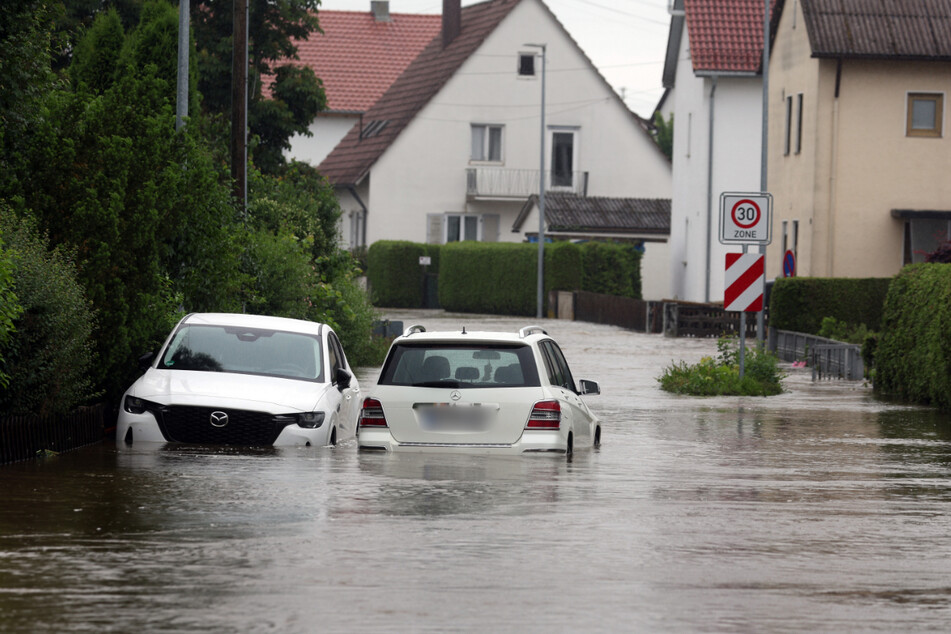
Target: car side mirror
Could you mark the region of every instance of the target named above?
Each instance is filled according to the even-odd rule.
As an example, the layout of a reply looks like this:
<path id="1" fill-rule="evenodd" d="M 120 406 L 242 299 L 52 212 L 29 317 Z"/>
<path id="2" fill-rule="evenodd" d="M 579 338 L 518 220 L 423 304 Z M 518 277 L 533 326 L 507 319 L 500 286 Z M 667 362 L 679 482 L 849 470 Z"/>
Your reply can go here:
<path id="1" fill-rule="evenodd" d="M 584 379 L 580 379 L 580 393 L 586 395 L 598 395 L 601 393 L 599 384 L 595 381 Z"/>
<path id="2" fill-rule="evenodd" d="M 138 362 L 138 366 L 141 371 L 144 372 L 148 370 L 156 356 L 155 351 L 151 351 L 146 353 L 139 357 Z"/>
<path id="3" fill-rule="evenodd" d="M 351 373 L 343 368 L 337 368 L 335 374 L 335 380 L 337 384 L 337 387 L 341 392 L 349 387 L 351 383 L 352 377 Z"/>

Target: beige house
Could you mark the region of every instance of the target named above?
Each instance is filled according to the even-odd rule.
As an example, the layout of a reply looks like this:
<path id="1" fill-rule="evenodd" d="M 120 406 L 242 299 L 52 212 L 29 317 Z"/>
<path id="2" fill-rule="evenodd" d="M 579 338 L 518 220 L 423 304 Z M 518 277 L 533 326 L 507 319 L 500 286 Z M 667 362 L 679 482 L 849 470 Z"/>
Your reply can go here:
<path id="1" fill-rule="evenodd" d="M 778 3 L 769 73 L 769 104 L 768 188 L 774 197 L 773 244 L 768 248 L 767 278 L 782 276 L 783 255 L 788 249 L 797 256 L 797 275 L 823 277 L 882 277 L 894 275 L 906 263 L 922 261 L 925 255 L 949 237 L 951 226 L 951 140 L 946 138 L 947 96 L 951 88 L 951 4 L 948 0 L 917 0 L 908 3 L 885 0 L 788 0 Z"/>

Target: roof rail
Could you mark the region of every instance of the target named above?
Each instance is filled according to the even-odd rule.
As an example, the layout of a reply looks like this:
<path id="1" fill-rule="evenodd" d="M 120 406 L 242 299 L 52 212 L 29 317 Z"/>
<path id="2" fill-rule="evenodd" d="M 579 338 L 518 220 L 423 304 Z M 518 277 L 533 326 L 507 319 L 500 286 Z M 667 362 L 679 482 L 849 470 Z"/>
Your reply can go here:
<path id="1" fill-rule="evenodd" d="M 414 333 L 419 332 L 426 332 L 425 327 L 419 324 L 414 324 L 405 329 L 402 336 L 408 336 Z"/>
<path id="2" fill-rule="evenodd" d="M 535 325 L 530 325 L 523 328 L 519 330 L 519 337 L 524 338 L 531 334 L 536 333 L 540 333 L 545 335 L 549 334 L 539 326 Z"/>

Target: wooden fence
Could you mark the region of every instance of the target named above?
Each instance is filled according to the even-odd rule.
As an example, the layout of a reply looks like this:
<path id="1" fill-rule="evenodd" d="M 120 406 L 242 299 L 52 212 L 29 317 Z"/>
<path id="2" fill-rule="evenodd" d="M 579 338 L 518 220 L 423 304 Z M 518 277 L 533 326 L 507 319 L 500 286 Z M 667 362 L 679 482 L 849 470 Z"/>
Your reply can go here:
<path id="1" fill-rule="evenodd" d="M 104 435 L 104 420 L 106 406 L 101 404 L 82 408 L 67 415 L 33 416 L 0 416 L 0 465 L 33 458 L 43 451 L 62 452 L 101 441 Z"/>
<path id="2" fill-rule="evenodd" d="M 725 312 L 722 305 L 673 301 L 648 301 L 581 291 L 552 291 L 549 297 L 549 304 L 552 315 L 560 319 L 584 321 L 618 326 L 641 332 L 654 333 L 663 333 L 667 336 L 680 337 L 719 337 L 725 334 L 738 334 L 740 327 L 740 312 Z M 756 313 L 747 313 L 747 338 L 756 339 Z"/>

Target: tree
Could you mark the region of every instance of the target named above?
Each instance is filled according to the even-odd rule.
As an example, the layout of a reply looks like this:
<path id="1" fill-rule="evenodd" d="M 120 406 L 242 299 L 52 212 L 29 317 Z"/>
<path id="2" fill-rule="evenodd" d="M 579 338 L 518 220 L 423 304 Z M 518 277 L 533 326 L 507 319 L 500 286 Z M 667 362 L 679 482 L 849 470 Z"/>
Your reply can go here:
<path id="1" fill-rule="evenodd" d="M 666 121 L 660 113 L 656 111 L 653 122 L 653 135 L 658 145 L 668 158 L 672 158 L 673 130 L 673 114 L 670 115 Z"/>
<path id="2" fill-rule="evenodd" d="M 168 30 L 168 18 L 175 10 L 165 2 L 155 2 L 142 9 L 143 22 L 125 38 L 122 63 L 115 82 L 97 95 L 81 84 L 75 89 L 50 92 L 35 126 L 28 168 L 19 196 L 23 207 L 34 213 L 53 244 L 75 245 L 80 280 L 99 315 L 97 334 L 99 362 L 95 379 L 112 398 L 120 395 L 135 371 L 135 358 L 160 343 L 181 305 L 193 310 L 237 310 L 240 285 L 234 211 L 223 166 L 214 162 L 195 129 L 174 132 L 174 77 L 152 62 L 149 54 L 140 54 L 150 46 L 172 46 L 158 34 Z M 73 63 L 83 64 L 84 43 L 80 43 Z M 111 20 L 105 13 L 96 20 Z"/>
<path id="3" fill-rule="evenodd" d="M 278 63 L 282 60 L 298 58 L 294 39 L 304 39 L 319 31 L 317 12 L 319 0 L 250 0 L 249 34 L 250 50 L 248 125 L 251 134 L 258 138 L 253 157 L 256 166 L 266 173 L 274 173 L 284 164 L 283 153 L 294 133 L 306 134 L 316 114 L 326 107 L 326 98 L 321 84 L 310 68 Z M 229 0 L 194 0 L 191 4 L 192 23 L 198 48 L 199 89 L 204 98 L 203 107 L 207 113 L 230 116 L 231 108 L 233 2 Z M 264 83 L 272 81 L 269 99 L 265 97 Z"/>

